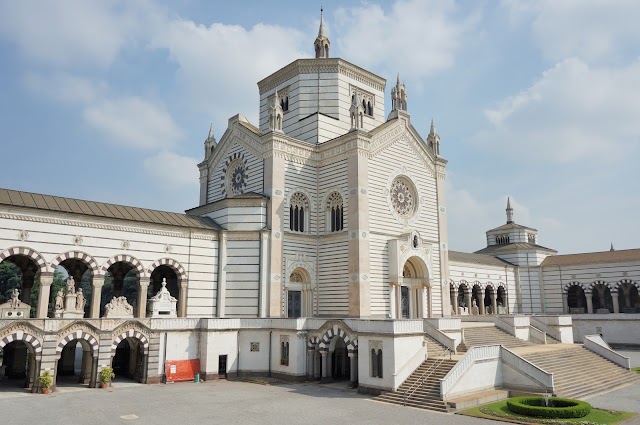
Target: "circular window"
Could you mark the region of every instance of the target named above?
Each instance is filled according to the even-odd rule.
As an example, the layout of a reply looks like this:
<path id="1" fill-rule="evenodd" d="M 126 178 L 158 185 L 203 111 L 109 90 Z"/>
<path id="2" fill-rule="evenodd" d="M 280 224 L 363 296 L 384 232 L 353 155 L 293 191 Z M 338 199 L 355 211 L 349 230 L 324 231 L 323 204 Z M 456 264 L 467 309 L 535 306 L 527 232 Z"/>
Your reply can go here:
<path id="1" fill-rule="evenodd" d="M 395 211 L 400 217 L 407 218 L 411 217 L 415 213 L 417 202 L 417 196 L 412 184 L 404 178 L 400 177 L 393 180 L 390 193 L 392 205 Z"/>
<path id="2" fill-rule="evenodd" d="M 243 194 L 247 184 L 247 167 L 243 160 L 238 160 L 229 165 L 227 172 L 228 193 L 234 195 L 238 195 Z"/>

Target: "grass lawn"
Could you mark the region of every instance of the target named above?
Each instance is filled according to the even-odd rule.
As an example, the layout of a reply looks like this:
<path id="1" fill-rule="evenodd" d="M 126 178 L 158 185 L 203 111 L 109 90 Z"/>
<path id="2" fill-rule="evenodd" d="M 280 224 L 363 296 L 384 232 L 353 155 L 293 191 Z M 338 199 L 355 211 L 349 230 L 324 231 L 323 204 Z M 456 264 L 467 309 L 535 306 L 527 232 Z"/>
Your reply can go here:
<path id="1" fill-rule="evenodd" d="M 506 399 L 502 401 L 477 407 L 460 412 L 459 414 L 470 416 L 518 423 L 547 424 L 574 424 L 578 423 L 601 424 L 615 424 L 629 419 L 637 415 L 635 413 L 616 411 L 610 411 L 593 408 L 587 416 L 581 418 L 565 419 L 554 419 L 532 418 L 516 414 L 509 411 L 506 404 Z"/>
<path id="2" fill-rule="evenodd" d="M 640 373 L 640 367 L 636 367 L 631 369 L 632 371 Z"/>

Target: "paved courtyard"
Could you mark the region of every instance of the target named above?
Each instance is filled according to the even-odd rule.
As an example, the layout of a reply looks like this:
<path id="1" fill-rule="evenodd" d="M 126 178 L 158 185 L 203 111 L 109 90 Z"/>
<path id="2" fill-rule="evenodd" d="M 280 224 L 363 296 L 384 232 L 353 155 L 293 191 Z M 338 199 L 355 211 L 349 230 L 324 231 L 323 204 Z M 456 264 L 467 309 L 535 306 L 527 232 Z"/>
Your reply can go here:
<path id="1" fill-rule="evenodd" d="M 11 423 L 20 424 L 32 423 L 45 417 L 48 424 L 102 424 L 125 423 L 148 424 L 266 424 L 298 423 L 311 424 L 345 423 L 380 424 L 414 424 L 437 423 L 441 425 L 468 424 L 498 424 L 498 422 L 450 414 L 444 414 L 381 403 L 338 386 L 323 386 L 316 384 L 297 384 L 270 386 L 237 382 L 219 381 L 201 384 L 185 383 L 162 385 L 121 385 L 111 390 L 72 390 L 68 388 L 51 395 L 27 395 L 9 398 L 7 393 L 0 394 L 0 408 Z M 640 412 L 640 383 L 604 396 L 597 397 L 589 401 L 599 407 L 621 409 Z M 628 423 L 640 424 L 640 420 L 636 419 Z"/>

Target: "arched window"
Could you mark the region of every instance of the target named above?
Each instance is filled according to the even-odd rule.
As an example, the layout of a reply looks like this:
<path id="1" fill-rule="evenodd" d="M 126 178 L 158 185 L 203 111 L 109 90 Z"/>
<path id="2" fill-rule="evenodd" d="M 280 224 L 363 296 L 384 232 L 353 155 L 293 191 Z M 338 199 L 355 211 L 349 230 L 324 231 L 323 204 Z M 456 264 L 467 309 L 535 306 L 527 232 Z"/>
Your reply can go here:
<path id="1" fill-rule="evenodd" d="M 289 101 L 288 96 L 286 96 L 284 101 L 284 105 L 283 109 L 285 112 L 288 111 L 289 107 Z"/>
<path id="2" fill-rule="evenodd" d="M 368 116 L 373 116 L 373 111 L 371 101 L 367 102 L 367 108 L 366 108 Z"/>
<path id="3" fill-rule="evenodd" d="M 383 353 L 381 341 L 370 341 L 370 376 L 376 378 L 383 378 L 383 358 L 382 353 Z"/>
<path id="4" fill-rule="evenodd" d="M 305 220 L 308 215 L 309 207 L 309 203 L 305 195 L 297 191 L 291 198 L 290 203 L 290 222 L 289 224 L 290 230 L 298 232 L 305 232 L 306 224 Z"/>
<path id="5" fill-rule="evenodd" d="M 536 243 L 535 238 L 535 234 L 530 233 L 529 235 L 528 233 L 528 243 L 533 244 L 535 244 Z"/>
<path id="6" fill-rule="evenodd" d="M 342 196 L 337 192 L 332 192 L 329 196 L 327 200 L 326 215 L 327 231 L 333 232 L 340 231 L 344 229 L 343 215 L 344 209 Z"/>
<path id="7" fill-rule="evenodd" d="M 496 239 L 496 244 L 508 244 L 510 243 L 510 239 L 509 235 L 497 235 L 495 239 Z"/>

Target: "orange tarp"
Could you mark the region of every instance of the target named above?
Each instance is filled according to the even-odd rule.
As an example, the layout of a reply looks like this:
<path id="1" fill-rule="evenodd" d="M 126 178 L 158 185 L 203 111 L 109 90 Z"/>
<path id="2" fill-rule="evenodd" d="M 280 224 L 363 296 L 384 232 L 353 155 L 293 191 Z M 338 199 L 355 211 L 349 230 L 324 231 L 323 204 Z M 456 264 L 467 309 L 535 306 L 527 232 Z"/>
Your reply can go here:
<path id="1" fill-rule="evenodd" d="M 198 359 L 194 360 L 185 360 L 165 361 L 165 371 L 167 378 L 167 382 L 190 381 L 194 380 L 195 373 L 200 372 L 200 363 Z"/>

